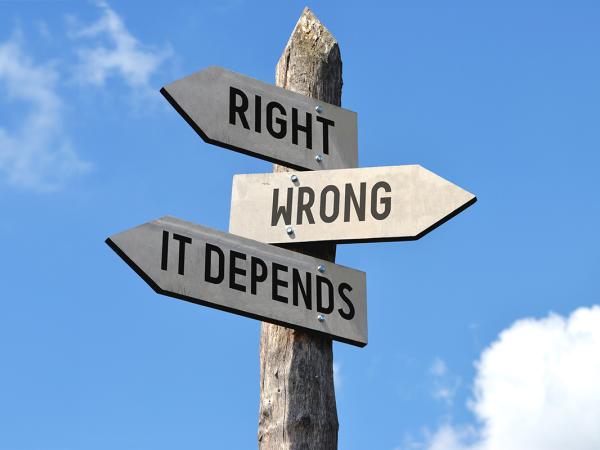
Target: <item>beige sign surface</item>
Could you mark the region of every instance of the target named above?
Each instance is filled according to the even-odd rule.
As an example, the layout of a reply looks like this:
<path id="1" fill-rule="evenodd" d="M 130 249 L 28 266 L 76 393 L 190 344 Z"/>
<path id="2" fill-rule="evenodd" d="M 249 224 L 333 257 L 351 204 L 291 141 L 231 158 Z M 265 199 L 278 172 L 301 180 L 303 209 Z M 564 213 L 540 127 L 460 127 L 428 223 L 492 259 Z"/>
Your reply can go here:
<path id="1" fill-rule="evenodd" d="M 287 243 L 320 241 L 353 242 L 411 240 L 418 239 L 473 204 L 477 200 L 474 195 L 418 165 L 333 170 L 310 172 L 254 174 L 234 176 L 233 181 L 229 231 L 234 234 L 268 243 Z"/>

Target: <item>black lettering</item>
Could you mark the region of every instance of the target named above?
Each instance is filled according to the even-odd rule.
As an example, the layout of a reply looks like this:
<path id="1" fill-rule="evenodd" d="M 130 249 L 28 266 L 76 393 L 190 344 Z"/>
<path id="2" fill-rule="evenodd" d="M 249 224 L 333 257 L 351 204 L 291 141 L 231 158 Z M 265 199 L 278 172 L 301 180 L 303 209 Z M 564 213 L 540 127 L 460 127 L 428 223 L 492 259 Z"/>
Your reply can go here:
<path id="1" fill-rule="evenodd" d="M 277 109 L 282 116 L 286 116 L 285 110 L 283 106 L 277 102 L 272 101 L 267 104 L 266 111 L 266 126 L 269 133 L 275 138 L 280 139 L 284 138 L 287 132 L 287 122 L 283 119 L 279 117 L 274 120 L 279 126 L 279 130 L 275 131 L 273 127 L 273 110 Z"/>
<path id="2" fill-rule="evenodd" d="M 298 123 L 298 111 L 296 108 L 292 108 L 292 143 L 298 146 L 298 131 L 304 132 L 306 137 L 306 149 L 312 149 L 312 114 L 306 112 L 306 123 L 304 127 Z"/>
<path id="3" fill-rule="evenodd" d="M 329 136 L 328 127 L 330 126 L 334 127 L 335 126 L 335 122 L 333 121 L 320 116 L 316 116 L 316 121 L 322 123 L 323 125 L 323 153 L 325 154 L 329 154 Z"/>
<path id="4" fill-rule="evenodd" d="M 167 270 L 168 262 L 168 246 L 169 232 L 167 231 L 163 231 L 162 236 L 162 250 L 161 265 L 161 269 L 166 271 Z"/>
<path id="5" fill-rule="evenodd" d="M 328 185 L 321 191 L 320 202 L 320 216 L 323 222 L 328 223 L 335 221 L 339 214 L 340 192 L 338 188 L 334 185 Z M 329 192 L 333 193 L 333 210 L 331 215 L 327 217 L 326 211 L 327 195 Z"/>
<path id="6" fill-rule="evenodd" d="M 236 125 L 236 112 L 239 116 L 240 120 L 242 124 L 245 129 L 250 129 L 249 125 L 244 113 L 248 108 L 248 97 L 244 93 L 244 92 L 234 87 L 230 87 L 229 106 L 229 123 L 232 125 Z M 237 97 L 241 98 L 241 105 L 237 106 Z"/>
<path id="7" fill-rule="evenodd" d="M 184 275 L 185 253 L 185 244 L 191 244 L 192 240 L 191 238 L 187 237 L 174 233 L 173 234 L 173 239 L 179 241 L 179 251 L 178 272 L 180 275 Z"/>
<path id="8" fill-rule="evenodd" d="M 246 276 L 246 270 L 236 266 L 236 260 L 246 260 L 246 255 L 236 251 L 232 250 L 230 251 L 229 272 L 229 287 L 242 292 L 246 292 L 245 286 L 240 284 L 236 283 L 235 278 L 236 274 L 239 275 Z"/>
<path id="9" fill-rule="evenodd" d="M 280 217 L 283 217 L 284 223 L 289 226 L 291 222 L 292 207 L 293 195 L 293 188 L 287 188 L 287 206 L 279 206 L 279 189 L 277 188 L 273 190 L 272 218 L 271 222 L 271 226 L 277 226 Z"/>
<path id="10" fill-rule="evenodd" d="M 320 313 L 329 314 L 333 311 L 334 307 L 334 289 L 332 283 L 328 279 L 318 275 L 316 277 L 317 303 L 317 311 Z M 323 285 L 327 286 L 328 294 L 328 305 L 324 307 L 323 300 L 323 296 L 322 289 Z"/>
<path id="11" fill-rule="evenodd" d="M 223 281 L 224 277 L 224 254 L 222 250 L 218 247 L 214 245 L 208 243 L 206 244 L 205 263 L 205 281 L 211 283 L 215 284 L 219 284 Z M 218 262 L 217 275 L 212 277 L 212 265 L 213 261 L 212 256 L 213 253 L 218 255 Z"/>
<path id="12" fill-rule="evenodd" d="M 272 299 L 280 302 L 287 303 L 288 301 L 287 297 L 278 294 L 278 286 L 284 287 L 288 287 L 288 282 L 278 278 L 278 271 L 286 272 L 288 271 L 288 267 L 274 262 L 272 264 Z"/>
<path id="13" fill-rule="evenodd" d="M 311 274 L 310 272 L 306 272 L 305 282 L 303 286 L 302 281 L 300 274 L 298 270 L 294 268 L 292 272 L 292 279 L 293 305 L 298 307 L 299 289 L 301 293 L 307 310 L 312 310 L 312 289 Z"/>
<path id="14" fill-rule="evenodd" d="M 360 201 L 357 200 L 353 187 L 351 183 L 346 183 L 345 188 L 344 222 L 350 222 L 350 202 L 352 201 L 357 217 L 360 221 L 365 221 L 366 205 L 366 182 L 360 182 Z"/>
<path id="15" fill-rule="evenodd" d="M 298 189 L 298 193 L 297 223 L 298 224 L 302 224 L 302 219 L 303 213 L 306 214 L 307 219 L 310 224 L 314 224 L 315 223 L 311 208 L 314 204 L 315 196 L 314 190 L 309 187 L 303 186 Z M 306 193 L 308 195 L 308 199 L 305 202 L 304 197 Z"/>
<path id="16" fill-rule="evenodd" d="M 257 289 L 257 283 L 266 281 L 267 275 L 267 266 L 263 260 L 257 257 L 251 257 L 250 272 L 250 276 L 251 294 L 256 295 Z M 258 274 L 257 270 L 260 265 L 262 271 Z"/>
<path id="17" fill-rule="evenodd" d="M 355 310 L 354 306 L 346 294 L 346 291 L 350 292 L 354 289 L 347 283 L 344 282 L 339 285 L 338 290 L 340 296 L 345 303 L 348 307 L 349 311 L 345 312 L 342 308 L 339 308 L 338 311 L 341 317 L 347 320 L 351 320 L 355 315 Z"/>
<path id="18" fill-rule="evenodd" d="M 391 197 L 383 197 L 380 199 L 382 204 L 384 205 L 384 210 L 380 214 L 377 210 L 377 191 L 382 188 L 385 192 L 390 193 L 391 189 L 390 185 L 387 182 L 381 181 L 374 184 L 371 194 L 371 213 L 373 217 L 377 220 L 383 220 L 390 214 L 391 210 Z"/>
<path id="19" fill-rule="evenodd" d="M 255 94 L 255 130 L 257 133 L 261 133 L 261 115 L 262 111 L 261 108 L 261 100 L 262 100 L 261 96 Z"/>

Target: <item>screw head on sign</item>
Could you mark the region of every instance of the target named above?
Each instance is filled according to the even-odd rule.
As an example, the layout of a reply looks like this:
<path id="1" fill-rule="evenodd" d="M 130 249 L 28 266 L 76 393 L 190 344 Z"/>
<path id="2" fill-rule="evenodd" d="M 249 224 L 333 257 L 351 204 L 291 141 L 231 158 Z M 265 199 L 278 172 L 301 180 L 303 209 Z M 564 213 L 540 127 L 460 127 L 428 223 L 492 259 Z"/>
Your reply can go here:
<path id="1" fill-rule="evenodd" d="M 320 105 L 316 105 L 315 107 L 315 111 L 318 113 L 321 113 L 323 110 L 321 106 Z"/>
<path id="2" fill-rule="evenodd" d="M 315 160 L 320 163 L 321 162 L 323 161 L 323 156 L 319 154 L 315 156 Z"/>
<path id="3" fill-rule="evenodd" d="M 324 322 L 325 320 L 325 316 L 322 314 L 318 314 L 317 318 L 319 322 Z"/>
<path id="4" fill-rule="evenodd" d="M 288 227 L 287 226 L 286 231 L 288 235 L 292 235 L 294 232 L 293 228 L 292 227 Z"/>
<path id="5" fill-rule="evenodd" d="M 294 174 L 293 176 L 292 174 L 290 178 L 292 182 L 297 182 L 298 180 L 298 179 L 297 175 Z"/>
<path id="6" fill-rule="evenodd" d="M 325 265 L 322 265 L 322 264 L 317 267 L 318 272 L 323 273 L 324 273 L 326 269 Z"/>

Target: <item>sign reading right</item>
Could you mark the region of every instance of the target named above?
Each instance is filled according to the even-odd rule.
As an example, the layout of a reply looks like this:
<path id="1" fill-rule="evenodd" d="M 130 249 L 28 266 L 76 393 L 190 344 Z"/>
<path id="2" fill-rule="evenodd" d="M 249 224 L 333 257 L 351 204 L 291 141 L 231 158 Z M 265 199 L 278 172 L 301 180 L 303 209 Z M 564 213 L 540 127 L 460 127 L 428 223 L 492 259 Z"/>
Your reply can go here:
<path id="1" fill-rule="evenodd" d="M 348 242 L 416 240 L 476 202 L 476 197 L 472 194 L 418 165 L 318 171 L 312 172 L 235 175 L 233 181 L 229 231 L 234 234 L 268 243 L 290 243 L 323 241 Z"/>
<path id="2" fill-rule="evenodd" d="M 289 91 L 219 67 L 211 67 L 162 87 L 161 92 L 170 103 L 206 142 L 300 170 L 317 170 L 350 168 L 357 167 L 358 156 L 357 143 L 357 116 L 354 112 Z"/>

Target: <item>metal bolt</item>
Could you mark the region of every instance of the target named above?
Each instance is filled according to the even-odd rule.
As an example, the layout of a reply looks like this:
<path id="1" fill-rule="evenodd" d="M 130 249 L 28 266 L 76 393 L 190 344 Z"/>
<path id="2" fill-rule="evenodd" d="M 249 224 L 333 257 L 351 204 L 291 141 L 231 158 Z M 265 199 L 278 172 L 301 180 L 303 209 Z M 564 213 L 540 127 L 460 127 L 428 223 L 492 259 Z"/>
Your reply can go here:
<path id="1" fill-rule="evenodd" d="M 297 175 L 293 174 L 290 178 L 292 182 L 297 182 L 298 180 L 298 179 Z"/>
<path id="2" fill-rule="evenodd" d="M 318 113 L 321 113 L 323 110 L 321 106 L 320 105 L 316 105 L 315 107 L 315 111 Z"/>
<path id="3" fill-rule="evenodd" d="M 315 160 L 320 163 L 321 162 L 323 161 L 323 156 L 319 154 L 318 153 L 315 157 Z"/>
<path id="4" fill-rule="evenodd" d="M 317 269 L 320 273 L 324 273 L 326 269 L 325 265 L 319 265 L 317 268 Z"/>
<path id="5" fill-rule="evenodd" d="M 290 226 L 286 228 L 286 231 L 288 235 L 292 235 L 294 232 L 293 228 Z"/>
<path id="6" fill-rule="evenodd" d="M 318 314 L 317 318 L 319 322 L 324 322 L 325 320 L 325 316 L 322 314 Z"/>

